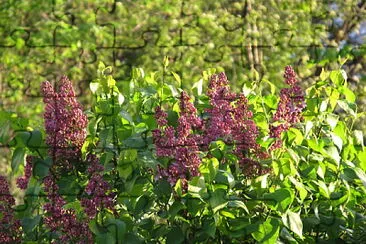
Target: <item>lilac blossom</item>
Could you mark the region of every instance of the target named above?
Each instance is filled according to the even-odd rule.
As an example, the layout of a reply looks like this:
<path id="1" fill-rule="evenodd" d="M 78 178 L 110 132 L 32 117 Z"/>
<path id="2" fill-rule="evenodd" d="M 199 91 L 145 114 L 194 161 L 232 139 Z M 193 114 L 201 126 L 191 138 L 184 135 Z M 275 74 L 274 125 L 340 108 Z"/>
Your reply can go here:
<path id="1" fill-rule="evenodd" d="M 276 138 L 275 143 L 271 146 L 271 150 L 281 147 L 282 143 L 280 138 L 282 133 L 286 131 L 302 120 L 302 112 L 305 107 L 304 94 L 303 90 L 297 85 L 298 81 L 296 78 L 296 74 L 291 66 L 286 66 L 284 76 L 286 84 L 290 85 L 290 88 L 285 88 L 281 89 L 280 94 L 280 101 L 277 109 L 273 117 L 273 122 L 278 122 L 280 125 L 270 125 L 270 137 Z"/>
<path id="2" fill-rule="evenodd" d="M 59 235 L 59 240 L 65 243 L 93 243 L 93 237 L 91 232 L 88 226 L 88 222 L 77 219 L 76 215 L 74 210 L 70 209 L 64 209 L 63 207 L 67 202 L 58 193 L 59 188 L 54 179 L 51 175 L 44 178 L 45 191 L 47 195 L 49 201 L 43 207 L 46 213 L 44 220 L 45 225 L 53 232 Z"/>
<path id="3" fill-rule="evenodd" d="M 85 193 L 90 197 L 86 198 L 81 198 L 81 205 L 84 207 L 85 211 L 89 218 L 95 218 L 98 211 L 103 208 L 107 208 L 115 212 L 114 205 L 114 195 L 111 191 L 111 187 L 103 178 L 101 172 L 103 172 L 104 168 L 100 163 L 98 158 L 95 155 L 89 154 L 87 160 L 89 166 L 87 172 L 89 173 L 90 177 L 89 181 L 85 189 Z"/>
<path id="4" fill-rule="evenodd" d="M 197 115 L 197 110 L 191 102 L 189 96 L 183 91 L 180 98 L 180 111 L 177 128 L 167 124 L 167 113 L 163 112 L 159 106 L 156 110 L 155 117 L 158 124 L 158 129 L 153 131 L 154 144 L 156 145 L 156 155 L 159 157 L 166 157 L 170 158 L 170 164 L 165 168 L 158 165 L 158 178 L 166 178 L 171 185 L 175 185 L 179 178 L 185 186 L 191 177 L 200 175 L 198 169 L 201 162 L 199 155 L 200 151 L 207 152 L 210 143 L 219 139 L 223 140 L 225 143 L 234 145 L 233 153 L 239 158 L 240 164 L 245 169 L 252 166 L 253 170 L 245 170 L 244 173 L 259 172 L 264 173 L 260 166 L 260 163 L 254 160 L 263 158 L 269 156 L 262 151 L 256 140 L 259 133 L 258 129 L 252 118 L 253 114 L 248 107 L 248 101 L 243 94 L 238 95 L 230 91 L 227 76 L 223 73 L 211 77 L 209 88 L 207 93 L 210 100 L 211 107 L 204 111 L 209 115 L 209 119 L 204 121 Z"/>
<path id="5" fill-rule="evenodd" d="M 71 169 L 75 161 L 80 161 L 81 152 L 80 150 L 86 137 L 87 117 L 83 112 L 80 104 L 77 102 L 71 81 L 64 75 L 54 88 L 48 81 L 43 82 L 41 86 L 43 95 L 44 96 L 43 100 L 45 104 L 45 111 L 44 115 L 45 123 L 45 127 L 47 135 L 46 139 L 46 143 L 50 146 L 49 153 L 53 160 L 54 166 L 66 169 Z"/>
<path id="6" fill-rule="evenodd" d="M 239 158 L 239 162 L 247 176 L 258 174 L 251 174 L 252 170 L 247 170 L 251 167 L 260 168 L 260 163 L 249 157 L 249 155 L 259 159 L 267 157 L 267 154 L 262 151 L 256 140 L 259 134 L 259 131 L 253 119 L 253 113 L 249 110 L 247 98 L 242 94 L 237 94 L 230 92 L 229 83 L 225 74 L 223 73 L 211 76 L 208 93 L 211 107 L 205 111 L 209 114 L 209 119 L 206 124 L 204 133 L 205 137 L 204 142 L 207 144 L 218 139 L 222 139 L 227 144 L 233 144 L 234 146 L 233 153 Z M 257 173 L 261 171 L 255 170 Z"/>
<path id="7" fill-rule="evenodd" d="M 166 169 L 158 165 L 158 178 L 165 178 L 173 187 L 180 178 L 185 191 L 187 187 L 187 180 L 191 179 L 191 177 L 198 176 L 199 174 L 198 168 L 201 162 L 199 155 L 198 157 L 199 146 L 202 140 L 200 135 L 194 134 L 194 130 L 198 130 L 202 128 L 203 124 L 202 120 L 197 115 L 197 111 L 193 104 L 190 101 L 190 97 L 183 91 L 180 98 L 180 116 L 178 119 L 178 126 L 175 128 L 167 124 L 167 114 L 157 107 L 155 117 L 158 122 L 158 129 L 153 131 L 154 144 L 156 145 L 156 153 L 158 157 L 169 157 L 172 161 Z"/>
<path id="8" fill-rule="evenodd" d="M 11 194 L 10 195 L 9 187 L 8 183 L 4 176 L 0 176 L 0 211 L 1 215 L 0 220 L 0 243 L 21 243 L 21 228 L 20 221 L 14 218 L 14 211 L 12 207 L 15 205 L 15 200 Z"/>
<path id="9" fill-rule="evenodd" d="M 33 164 L 34 157 L 29 155 L 27 155 L 26 160 L 26 165 L 24 171 L 24 176 L 17 178 L 16 183 L 18 187 L 18 188 L 23 189 L 23 190 L 27 188 L 30 177 L 32 176 Z"/>

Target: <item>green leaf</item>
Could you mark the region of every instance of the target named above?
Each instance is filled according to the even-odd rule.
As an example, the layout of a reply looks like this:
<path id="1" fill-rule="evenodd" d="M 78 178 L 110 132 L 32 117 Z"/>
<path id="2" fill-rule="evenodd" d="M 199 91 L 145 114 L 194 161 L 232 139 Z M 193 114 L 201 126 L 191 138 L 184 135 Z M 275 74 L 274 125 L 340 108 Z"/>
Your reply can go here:
<path id="1" fill-rule="evenodd" d="M 361 170 L 362 168 L 365 172 L 366 170 L 366 151 L 360 151 L 357 155 L 358 160 L 359 158 L 360 164 Z"/>
<path id="2" fill-rule="evenodd" d="M 199 97 L 202 93 L 203 87 L 203 79 L 198 80 L 200 81 L 194 83 L 192 87 L 192 90 L 196 89 L 197 90 L 197 94 Z"/>
<path id="3" fill-rule="evenodd" d="M 337 104 L 337 102 L 340 96 L 340 93 L 335 89 L 333 89 L 331 95 L 329 97 L 329 102 L 332 110 L 331 110 L 332 112 L 335 108 Z"/>
<path id="4" fill-rule="evenodd" d="M 230 202 L 229 200 L 227 206 L 231 208 L 242 208 L 248 215 L 249 213 L 249 211 L 247 207 L 242 201 L 236 200 L 231 200 Z"/>
<path id="5" fill-rule="evenodd" d="M 96 94 L 96 93 L 98 90 L 100 86 L 98 82 L 91 82 L 89 86 L 92 93 L 95 94 Z"/>
<path id="6" fill-rule="evenodd" d="M 100 61 L 98 64 L 98 72 L 103 72 L 105 68 L 105 64 L 104 63 Z"/>
<path id="7" fill-rule="evenodd" d="M 170 206 L 169 211 L 170 218 L 174 219 L 174 218 L 179 212 L 180 211 L 184 209 L 185 209 L 185 205 L 179 201 L 175 200 L 177 201 L 174 201 L 172 205 Z"/>
<path id="8" fill-rule="evenodd" d="M 164 56 L 163 63 L 164 67 L 167 68 L 169 64 L 169 57 L 168 56 Z"/>
<path id="9" fill-rule="evenodd" d="M 305 127 L 305 137 L 307 137 L 312 129 L 314 125 L 315 124 L 311 121 L 307 121 Z"/>
<path id="10" fill-rule="evenodd" d="M 119 176 L 123 178 L 125 180 L 127 180 L 132 173 L 133 172 L 133 168 L 132 165 L 128 164 L 123 164 L 125 165 L 119 165 L 117 166 L 117 170 L 119 174 Z"/>
<path id="11" fill-rule="evenodd" d="M 109 88 L 113 88 L 115 86 L 116 82 L 113 78 L 113 77 L 109 75 L 108 77 L 107 75 L 107 85 Z"/>
<path id="12" fill-rule="evenodd" d="M 115 243 L 116 243 L 116 241 L 115 237 L 112 233 L 108 232 L 101 232 L 103 233 L 98 233 L 96 236 L 95 240 L 96 244 Z"/>
<path id="13" fill-rule="evenodd" d="M 336 126 L 333 131 L 334 133 L 342 139 L 343 143 L 347 143 L 348 142 L 347 133 L 348 129 L 344 122 L 342 121 L 338 121 L 337 125 Z"/>
<path id="14" fill-rule="evenodd" d="M 326 151 L 329 157 L 334 160 L 337 164 L 337 166 L 339 166 L 341 158 L 337 149 L 335 146 L 331 146 L 327 148 L 326 147 Z"/>
<path id="15" fill-rule="evenodd" d="M 88 225 L 90 230 L 91 230 L 93 234 L 97 235 L 103 232 L 102 226 L 101 226 L 97 223 L 96 219 L 92 219 L 89 223 Z"/>
<path id="16" fill-rule="evenodd" d="M 293 202 L 294 198 L 294 194 L 291 189 L 286 189 L 279 189 L 272 193 L 267 193 L 263 195 L 263 199 L 267 200 L 271 200 L 273 201 L 268 201 L 268 205 L 277 210 L 281 212 L 285 212 L 289 205 Z"/>
<path id="17" fill-rule="evenodd" d="M 223 189 L 219 189 L 221 188 L 217 189 L 213 192 L 211 194 L 209 201 L 209 203 L 212 208 L 214 213 L 227 206 L 228 202 L 226 199 L 226 191 Z"/>
<path id="18" fill-rule="evenodd" d="M 337 103 L 345 112 L 353 116 L 353 117 L 357 117 L 356 112 L 356 105 L 354 103 L 350 103 L 347 101 L 342 100 L 338 100 Z"/>
<path id="19" fill-rule="evenodd" d="M 258 127 L 259 127 L 264 130 L 268 130 L 268 124 L 267 119 L 264 113 L 259 112 L 254 114 L 253 119 Z"/>
<path id="20" fill-rule="evenodd" d="M 108 232 L 112 234 L 113 235 L 116 242 L 114 242 L 120 244 L 124 243 L 124 240 L 126 232 L 126 225 L 122 220 L 118 219 L 111 218 L 107 218 L 104 225 L 105 225 L 108 230 Z"/>
<path id="21" fill-rule="evenodd" d="M 330 193 L 329 189 L 325 183 L 324 181 L 312 181 L 319 186 L 319 193 L 328 199 L 330 198 Z"/>
<path id="22" fill-rule="evenodd" d="M 59 194 L 66 198 L 67 201 L 75 201 L 77 196 L 83 192 L 83 189 L 78 182 L 77 177 L 74 175 L 68 175 L 60 178 L 57 182 L 57 183 L 59 187 Z"/>
<path id="23" fill-rule="evenodd" d="M 356 145 L 361 145 L 362 147 L 364 146 L 363 133 L 363 132 L 359 130 L 354 130 L 356 131 L 353 131 L 354 136 Z"/>
<path id="24" fill-rule="evenodd" d="M 42 139 L 42 135 L 40 131 L 38 130 L 34 130 L 30 132 L 30 137 L 28 141 L 26 146 L 30 148 L 36 148 L 40 147 L 40 144 L 41 146 L 43 140 Z"/>
<path id="25" fill-rule="evenodd" d="M 341 94 L 345 95 L 346 100 L 352 103 L 354 103 L 356 99 L 356 97 L 354 93 L 348 88 L 346 86 L 342 86 L 338 88 L 338 90 Z"/>
<path id="26" fill-rule="evenodd" d="M 236 217 L 233 213 L 230 212 L 225 210 L 221 210 L 220 212 L 220 216 L 221 215 L 228 218 L 233 219 L 237 218 Z"/>
<path id="27" fill-rule="evenodd" d="M 186 203 L 187 209 L 190 215 L 194 216 L 193 217 L 197 216 L 200 212 L 205 207 L 205 203 L 199 199 L 195 198 L 188 198 Z"/>
<path id="28" fill-rule="evenodd" d="M 289 158 L 281 158 L 278 160 L 276 160 L 272 162 L 272 166 L 274 170 L 275 175 L 284 175 L 282 176 L 295 175 L 296 173 L 296 169 L 293 163 L 293 162 L 294 161 Z"/>
<path id="29" fill-rule="evenodd" d="M 340 70 L 335 70 L 331 71 L 329 76 L 331 80 L 335 85 L 339 86 L 343 85 L 344 81 L 344 78 Z"/>
<path id="30" fill-rule="evenodd" d="M 21 147 L 17 147 L 19 148 L 16 148 L 13 154 L 11 163 L 12 173 L 15 174 L 18 172 L 19 166 L 20 164 L 24 164 L 24 159 L 26 151 L 25 148 Z"/>
<path id="31" fill-rule="evenodd" d="M 318 176 L 324 180 L 325 173 L 325 169 L 323 168 L 321 164 L 319 164 L 319 166 L 317 170 L 317 172 Z"/>
<path id="32" fill-rule="evenodd" d="M 173 111 L 169 110 L 168 112 L 168 116 L 167 121 L 168 119 L 168 124 L 174 126 L 172 127 L 176 127 L 178 124 L 178 119 L 179 117 L 177 112 L 175 111 Z"/>
<path id="33" fill-rule="evenodd" d="M 178 179 L 174 187 L 174 189 L 178 196 L 181 197 L 183 194 L 182 188 L 182 184 L 181 179 Z"/>
<path id="34" fill-rule="evenodd" d="M 154 189 L 154 191 L 158 197 L 159 198 L 169 198 L 172 192 L 172 189 L 169 183 L 165 180 L 162 179 L 158 181 Z"/>
<path id="35" fill-rule="evenodd" d="M 180 87 L 181 85 L 181 80 L 180 76 L 176 73 L 172 71 L 171 72 L 173 75 L 175 79 L 178 83 L 177 87 Z"/>
<path id="36" fill-rule="evenodd" d="M 144 148 L 146 147 L 146 143 L 142 138 L 138 136 L 133 136 L 135 137 L 131 137 L 125 140 L 124 141 L 125 146 L 127 147 L 139 149 L 140 148 Z"/>
<path id="37" fill-rule="evenodd" d="M 39 159 L 36 159 L 33 165 L 33 174 L 34 176 L 40 178 L 38 179 L 42 179 L 47 176 L 49 172 L 49 168 L 51 167 L 52 163 L 52 159 L 48 158 L 44 160 L 37 158 Z"/>
<path id="38" fill-rule="evenodd" d="M 199 168 L 200 173 L 204 176 L 206 182 L 210 183 L 211 182 L 214 180 L 216 175 L 219 164 L 219 161 L 215 158 L 207 158 L 203 159 L 201 164 Z"/>
<path id="39" fill-rule="evenodd" d="M 282 228 L 281 230 L 280 237 L 284 239 L 285 240 L 287 241 L 284 243 L 293 244 L 298 244 L 298 242 L 296 240 L 290 233 L 287 229 L 288 228 Z"/>
<path id="40" fill-rule="evenodd" d="M 215 222 L 213 218 L 211 217 L 207 217 L 209 218 L 205 218 L 203 221 L 202 227 L 204 232 L 209 236 L 212 238 L 215 238 L 216 228 Z"/>
<path id="41" fill-rule="evenodd" d="M 354 170 L 357 176 L 358 176 L 362 183 L 366 191 L 366 173 L 361 169 L 357 167 L 355 168 L 354 169 Z"/>
<path id="42" fill-rule="evenodd" d="M 302 232 L 303 230 L 303 224 L 299 213 L 291 212 L 293 211 L 289 210 L 284 214 L 285 218 L 286 222 L 285 221 L 287 227 L 301 238 L 303 238 Z"/>
<path id="43" fill-rule="evenodd" d="M 235 180 L 233 176 L 230 172 L 223 170 L 218 170 L 215 179 L 217 183 L 222 184 L 229 185 L 227 186 L 231 187 L 231 188 L 235 186 Z"/>
<path id="44" fill-rule="evenodd" d="M 28 217 L 21 219 L 21 224 L 23 229 L 25 233 L 29 233 L 33 231 L 38 224 L 40 223 L 41 217 L 42 216 L 38 215 L 37 216 L 29 218 Z"/>
<path id="45" fill-rule="evenodd" d="M 122 105 L 125 100 L 125 98 L 122 94 L 118 93 L 118 104 L 121 105 Z"/>
<path id="46" fill-rule="evenodd" d="M 300 161 L 300 159 L 299 154 L 292 149 L 291 148 L 287 148 L 286 150 L 289 154 L 291 157 L 295 162 L 297 165 Z"/>
<path id="47" fill-rule="evenodd" d="M 135 126 L 135 133 L 142 133 L 147 131 L 148 130 L 148 126 L 143 122 L 140 123 Z"/>
<path id="48" fill-rule="evenodd" d="M 306 100 L 307 105 L 306 106 L 308 111 L 310 111 L 312 115 L 314 115 L 318 114 L 319 100 L 318 98 L 310 98 Z"/>
<path id="49" fill-rule="evenodd" d="M 75 202 L 70 202 L 66 204 L 61 208 L 66 209 L 71 209 L 76 211 L 76 213 L 80 213 L 84 210 L 83 209 L 81 205 L 80 201 L 73 201 Z"/>
<path id="50" fill-rule="evenodd" d="M 135 212 L 137 213 L 141 213 L 141 212 L 145 211 L 148 206 L 149 202 L 149 197 L 145 195 L 141 195 L 143 196 L 140 196 L 137 200 L 135 208 Z"/>
<path id="51" fill-rule="evenodd" d="M 133 244 L 143 244 L 145 243 L 144 240 L 141 239 L 141 237 L 134 233 L 127 233 L 125 236 L 125 238 L 124 243 Z"/>
<path id="52" fill-rule="evenodd" d="M 194 177 L 188 184 L 188 192 L 194 197 L 201 198 L 203 199 L 208 197 L 207 189 L 206 186 L 205 181 L 203 176 L 199 176 L 201 177 Z"/>
<path id="53" fill-rule="evenodd" d="M 329 72 L 324 70 L 324 69 L 323 67 L 320 75 L 321 76 L 319 76 L 322 81 L 323 81 L 327 80 L 329 76 Z"/>
<path id="54" fill-rule="evenodd" d="M 118 164 L 119 165 L 127 164 L 135 161 L 137 157 L 137 150 L 135 149 L 126 149 L 121 152 L 119 157 Z"/>
<path id="55" fill-rule="evenodd" d="M 277 107 L 278 96 L 274 95 L 266 95 L 268 96 L 264 96 L 263 99 L 264 103 L 270 108 L 272 109 L 276 109 Z"/>
<path id="56" fill-rule="evenodd" d="M 182 231 L 179 227 L 175 227 L 171 229 L 171 230 L 167 235 L 166 243 L 169 244 L 176 244 L 183 243 L 185 238 L 184 239 L 184 235 Z"/>
<path id="57" fill-rule="evenodd" d="M 295 128 L 290 128 L 287 133 L 288 139 L 290 143 L 295 143 L 295 145 L 301 145 L 302 142 L 304 137 L 303 136 L 302 132 L 299 130 Z"/>
<path id="58" fill-rule="evenodd" d="M 295 179 L 294 177 L 290 176 L 289 177 L 290 181 L 294 184 L 296 189 L 298 190 L 300 199 L 302 201 L 304 201 L 308 193 L 306 189 L 305 188 L 304 184 Z"/>
<path id="59" fill-rule="evenodd" d="M 335 146 L 336 145 L 340 152 L 341 151 L 342 151 L 343 146 L 343 142 L 341 137 L 340 137 L 334 133 L 333 132 L 331 133 L 330 134 L 333 142 Z"/>
<path id="60" fill-rule="evenodd" d="M 276 90 L 276 86 L 271 82 L 267 79 L 262 79 L 261 81 L 268 84 L 270 88 L 270 91 L 272 95 L 275 94 Z"/>
<path id="61" fill-rule="evenodd" d="M 328 103 L 328 99 L 326 99 L 322 101 L 321 102 L 319 109 L 320 112 L 323 112 L 327 110 Z"/>
<path id="62" fill-rule="evenodd" d="M 269 218 L 264 222 L 260 224 L 259 223 L 258 230 L 253 233 L 252 234 L 255 240 L 256 240 L 260 243 L 267 244 L 271 244 L 276 243 L 277 240 L 279 235 L 280 225 L 278 219 Z"/>
<path id="63" fill-rule="evenodd" d="M 126 111 L 125 110 L 121 110 L 119 114 L 120 114 L 120 116 L 126 120 L 131 124 L 133 125 L 134 124 L 132 116 Z"/>
<path id="64" fill-rule="evenodd" d="M 325 141 L 321 139 L 320 140 L 316 138 L 312 139 L 307 140 L 308 146 L 316 152 L 318 152 L 322 154 L 326 153 L 324 149 L 325 143 Z"/>

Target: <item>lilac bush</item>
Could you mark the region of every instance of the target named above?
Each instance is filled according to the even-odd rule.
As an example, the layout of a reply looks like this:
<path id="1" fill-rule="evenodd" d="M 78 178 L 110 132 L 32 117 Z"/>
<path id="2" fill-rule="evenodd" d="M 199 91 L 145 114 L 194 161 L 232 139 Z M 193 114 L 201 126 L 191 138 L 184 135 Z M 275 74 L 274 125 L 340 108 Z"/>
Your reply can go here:
<path id="1" fill-rule="evenodd" d="M 333 83 L 323 82 L 328 78 L 325 72 L 321 76 L 322 81 L 309 88 L 308 108 L 304 112 L 315 116 L 301 116 L 305 106 L 305 97 L 293 68 L 286 67 L 284 77 L 288 87 L 281 90 L 278 106 L 272 90 L 270 95 L 257 95 L 254 89 L 248 97 L 231 91 L 225 73 L 211 76 L 207 94 L 199 96 L 197 102 L 202 110 L 197 109 L 193 100 L 183 90 L 179 98 L 179 107 L 168 113 L 166 104 L 156 107 L 159 99 L 150 91 L 162 88 L 158 83 L 121 95 L 112 77 L 103 73 L 110 68 L 101 67 L 97 81 L 90 84 L 97 103 L 85 117 L 76 99 L 70 82 L 65 76 L 53 87 L 48 81 L 42 84 L 46 107 L 45 118 L 47 151 L 28 145 L 37 145 L 42 148 L 42 136 L 34 137 L 26 141 L 25 133 L 19 133 L 14 140 L 18 147 L 13 157 L 12 168 L 16 175 L 18 166 L 27 154 L 24 175 L 17 179 L 17 187 L 26 190 L 24 204 L 16 207 L 5 178 L 0 177 L 0 242 L 9 243 L 30 242 L 72 243 L 187 242 L 197 243 L 256 242 L 260 243 L 333 241 L 348 235 L 345 231 L 357 229 L 362 233 L 365 228 L 359 219 L 366 214 L 362 197 L 366 154 L 360 132 L 354 131 L 328 106 L 320 116 L 316 116 L 325 92 L 339 94 L 339 99 L 333 97 L 341 108 L 352 110 L 353 105 L 344 101 L 353 95 L 346 87 L 341 71 L 332 71 L 329 76 Z M 173 88 L 171 93 L 165 89 L 161 99 L 175 105 Z M 288 130 L 294 131 L 300 140 L 293 141 L 290 133 L 281 135 Z M 317 228 L 328 225 L 330 216 L 335 220 L 330 228 Z M 139 73 L 134 72 L 136 84 L 140 84 Z M 314 127 L 303 126 L 310 122 Z M 85 129 L 89 119 L 88 134 Z M 122 102 L 129 95 L 128 103 Z"/>

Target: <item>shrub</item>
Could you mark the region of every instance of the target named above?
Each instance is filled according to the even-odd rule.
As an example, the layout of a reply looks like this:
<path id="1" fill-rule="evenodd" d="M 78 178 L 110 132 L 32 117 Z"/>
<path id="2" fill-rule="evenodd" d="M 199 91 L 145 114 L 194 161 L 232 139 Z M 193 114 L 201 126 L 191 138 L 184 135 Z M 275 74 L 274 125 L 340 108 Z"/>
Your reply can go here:
<path id="1" fill-rule="evenodd" d="M 286 67 L 284 77 L 288 88 L 281 89 L 279 98 L 276 89 L 262 91 L 261 86 L 245 88 L 242 94 L 232 92 L 225 74 L 212 75 L 212 71 L 204 71 L 204 79 L 210 77 L 208 90 L 203 95 L 197 82 L 194 98 L 176 86 L 164 83 L 165 72 L 145 75 L 141 69 L 134 69 L 132 81 L 120 91 L 117 83 L 110 74 L 111 69 L 100 63 L 98 77 L 89 85 L 96 100 L 91 109 L 84 113 L 74 96 L 71 82 L 65 76 L 56 85 L 56 90 L 46 81 L 42 86 L 45 97 L 45 133 L 35 130 L 17 130 L 11 142 L 14 147 L 12 166 L 13 174 L 19 177 L 18 186 L 25 190 L 24 203 L 16 206 L 17 212 L 8 211 L 0 216 L 10 224 L 2 222 L 0 234 L 3 242 L 37 241 L 42 242 L 100 243 L 159 242 L 175 243 L 190 242 L 250 242 L 273 243 L 277 240 L 285 242 L 362 241 L 365 228 L 366 154 L 361 132 L 351 128 L 358 114 L 353 92 L 347 88 L 347 82 L 341 70 L 323 71 L 316 83 L 303 91 L 291 67 Z M 3 178 L 3 207 L 9 210 L 14 203 Z M 178 82 L 181 77 L 173 73 Z M 22 167 L 25 155 L 27 163 Z"/>

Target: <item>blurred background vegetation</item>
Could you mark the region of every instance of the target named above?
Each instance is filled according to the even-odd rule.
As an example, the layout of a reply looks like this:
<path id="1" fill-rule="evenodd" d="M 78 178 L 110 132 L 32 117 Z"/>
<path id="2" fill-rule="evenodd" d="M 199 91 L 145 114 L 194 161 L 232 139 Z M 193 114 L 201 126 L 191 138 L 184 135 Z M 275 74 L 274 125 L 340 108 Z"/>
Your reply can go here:
<path id="1" fill-rule="evenodd" d="M 19 124 L 20 129 L 28 127 L 27 123 L 19 119 L 23 117 L 30 119 L 29 126 L 40 129 L 42 125 L 42 106 L 39 88 L 42 81 L 47 80 L 54 82 L 64 74 L 69 76 L 78 92 L 79 100 L 88 108 L 91 101 L 87 85 L 96 77 L 97 66 L 100 61 L 113 67 L 114 76 L 122 90 L 125 83 L 130 80 L 132 67 L 142 67 L 146 73 L 163 70 L 163 58 L 169 56 L 170 69 L 180 75 L 182 82 L 182 88 L 191 88 L 193 84 L 201 79 L 202 71 L 211 68 L 216 68 L 218 72 L 224 70 L 237 90 L 255 81 L 269 80 L 281 88 L 283 68 L 287 65 L 293 65 L 301 80 L 304 88 L 316 80 L 322 69 L 336 69 L 342 64 L 348 75 L 348 82 L 356 93 L 361 112 L 366 110 L 366 64 L 365 60 L 366 54 L 365 36 L 366 32 L 366 0 L 218 0 L 214 1 L 196 0 L 104 0 L 87 1 L 37 0 L 27 1 L 10 0 L 0 3 L 0 86 L 1 130 L 8 130 L 9 114 L 3 111 L 12 111 L 19 117 L 12 120 Z M 6 147 L 6 139 L 1 137 L 2 155 L 8 155 L 9 151 Z M 355 126 L 365 130 L 364 122 Z M 167 77 L 166 82 L 173 81 L 174 77 Z M 9 160 L 5 156 L 3 161 Z"/>

